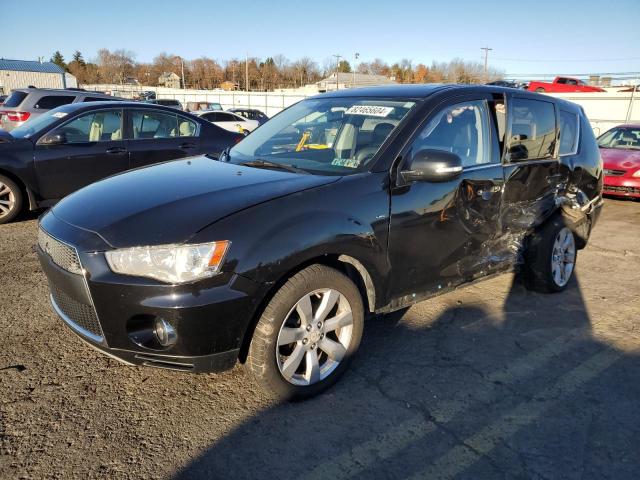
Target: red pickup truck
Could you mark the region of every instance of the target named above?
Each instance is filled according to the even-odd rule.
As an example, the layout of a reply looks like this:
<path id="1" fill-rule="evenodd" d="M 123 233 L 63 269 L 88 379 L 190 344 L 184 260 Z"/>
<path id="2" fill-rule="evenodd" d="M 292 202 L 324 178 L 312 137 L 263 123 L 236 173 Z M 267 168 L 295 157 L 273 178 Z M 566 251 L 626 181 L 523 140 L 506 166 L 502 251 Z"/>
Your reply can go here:
<path id="1" fill-rule="evenodd" d="M 565 77 L 557 77 L 551 82 L 530 81 L 528 88 L 529 91 L 542 92 L 548 92 L 552 93 L 559 92 L 605 92 L 602 88 L 587 85 L 584 81 L 575 78 Z"/>

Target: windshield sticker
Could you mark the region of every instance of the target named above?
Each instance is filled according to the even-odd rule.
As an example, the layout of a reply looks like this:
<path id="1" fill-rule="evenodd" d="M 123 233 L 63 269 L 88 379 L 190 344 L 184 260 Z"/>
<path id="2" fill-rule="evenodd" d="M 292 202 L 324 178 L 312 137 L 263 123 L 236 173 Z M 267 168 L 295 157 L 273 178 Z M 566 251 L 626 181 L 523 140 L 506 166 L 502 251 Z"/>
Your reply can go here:
<path id="1" fill-rule="evenodd" d="M 56 112 L 52 114 L 53 117 L 58 118 L 63 118 L 68 115 L 66 114 L 68 113 L 63 112 Z"/>
<path id="2" fill-rule="evenodd" d="M 351 159 L 341 159 L 337 158 L 332 161 L 331 165 L 344 167 L 351 168 L 358 168 L 361 162 L 359 160 Z"/>
<path id="3" fill-rule="evenodd" d="M 367 105 L 354 105 L 348 109 L 345 113 L 347 115 L 362 115 L 380 117 L 386 117 L 393 111 L 394 107 L 377 106 Z"/>

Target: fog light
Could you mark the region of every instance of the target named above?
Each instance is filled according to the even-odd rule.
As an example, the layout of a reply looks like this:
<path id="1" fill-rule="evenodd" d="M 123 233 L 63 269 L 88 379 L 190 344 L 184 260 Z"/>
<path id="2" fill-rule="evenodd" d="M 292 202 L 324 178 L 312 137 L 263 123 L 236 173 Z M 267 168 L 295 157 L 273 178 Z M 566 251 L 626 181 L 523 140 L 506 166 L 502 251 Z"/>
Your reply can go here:
<path id="1" fill-rule="evenodd" d="M 155 319 L 154 328 L 154 332 L 157 340 L 159 344 L 163 347 L 167 347 L 175 344 L 177 340 L 177 334 L 175 330 L 171 324 L 165 320 L 159 317 Z"/>

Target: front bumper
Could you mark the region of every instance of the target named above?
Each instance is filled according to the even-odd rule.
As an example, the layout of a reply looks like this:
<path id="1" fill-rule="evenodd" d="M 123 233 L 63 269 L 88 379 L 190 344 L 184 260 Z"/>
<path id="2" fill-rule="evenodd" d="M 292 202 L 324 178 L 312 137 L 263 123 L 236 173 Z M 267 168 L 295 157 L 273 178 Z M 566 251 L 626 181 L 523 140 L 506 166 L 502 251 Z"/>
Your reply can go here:
<path id="1" fill-rule="evenodd" d="M 82 269 L 82 273 L 74 273 L 61 261 L 55 262 L 48 245 L 45 250 L 39 245 L 37 249 L 40 262 L 49 282 L 52 306 L 60 318 L 87 343 L 103 353 L 131 365 L 146 365 L 193 372 L 215 372 L 231 368 L 237 360 L 243 337 L 263 291 L 263 286 L 231 272 L 224 272 L 215 277 L 186 285 L 169 285 L 151 280 L 114 274 L 108 267 L 102 250 L 94 248 L 101 240 L 95 235 L 62 222 L 49 213 L 41 221 L 41 228 L 52 238 L 75 250 Z M 151 336 L 153 321 L 159 317 L 170 323 L 177 333 L 177 342 L 169 348 L 143 341 Z"/>
<path id="2" fill-rule="evenodd" d="M 631 177 L 631 172 L 627 172 L 625 175 L 617 176 L 604 176 L 603 194 L 608 195 L 624 197 L 640 198 L 640 178 Z"/>

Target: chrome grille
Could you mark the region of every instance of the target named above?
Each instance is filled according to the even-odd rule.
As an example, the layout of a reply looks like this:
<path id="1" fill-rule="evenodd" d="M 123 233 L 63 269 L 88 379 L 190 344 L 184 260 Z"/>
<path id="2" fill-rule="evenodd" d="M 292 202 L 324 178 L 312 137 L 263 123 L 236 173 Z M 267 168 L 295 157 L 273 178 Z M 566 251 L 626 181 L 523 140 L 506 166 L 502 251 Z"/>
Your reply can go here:
<path id="1" fill-rule="evenodd" d="M 624 170 L 620 170 L 604 169 L 604 174 L 608 176 L 621 176 L 625 174 L 626 173 Z"/>
<path id="2" fill-rule="evenodd" d="M 46 253 L 56 265 L 69 272 L 76 274 L 82 274 L 82 269 L 76 250 L 72 247 L 56 239 L 50 235 L 41 228 L 38 229 L 38 244 L 42 251 Z"/>
<path id="3" fill-rule="evenodd" d="M 94 308 L 92 305 L 81 303 L 77 301 L 61 290 L 54 284 L 50 282 L 50 290 L 54 305 L 64 316 L 63 318 L 73 329 L 97 342 L 103 341 L 103 333 Z"/>

